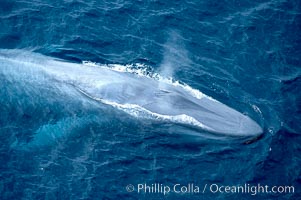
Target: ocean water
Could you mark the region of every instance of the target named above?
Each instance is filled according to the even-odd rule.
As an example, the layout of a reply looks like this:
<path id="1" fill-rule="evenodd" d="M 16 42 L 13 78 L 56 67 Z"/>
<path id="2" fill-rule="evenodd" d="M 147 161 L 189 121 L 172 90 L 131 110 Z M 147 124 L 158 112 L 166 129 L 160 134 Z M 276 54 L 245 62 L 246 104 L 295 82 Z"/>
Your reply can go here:
<path id="1" fill-rule="evenodd" d="M 74 87 L 63 86 L 55 82 L 48 82 L 47 88 L 43 84 L 47 77 L 39 76 L 37 80 L 27 80 L 19 73 L 15 79 L 9 79 L 4 67 L 5 59 L 0 61 L 0 136 L 0 199 L 282 199 L 301 199 L 301 67 L 301 2 L 296 0 L 244 1 L 207 1 L 201 0 L 172 1 L 76 0 L 0 0 L 0 52 L 11 50 L 10 58 L 18 61 L 17 52 L 27 52 L 23 59 L 36 61 L 36 53 L 43 55 L 41 59 L 51 58 L 74 64 L 84 63 L 83 70 L 89 66 L 102 66 L 128 73 L 138 74 L 149 77 L 163 77 L 177 81 L 209 96 L 250 117 L 263 128 L 263 134 L 255 138 L 217 136 L 200 130 L 196 131 L 187 126 L 170 121 L 136 116 L 112 106 L 82 96 L 74 95 Z M 215 184 L 221 186 L 234 186 L 241 185 L 294 186 L 294 192 L 261 193 L 247 192 L 243 193 L 210 191 L 210 185 L 214 189 Z M 199 186 L 201 192 L 170 192 L 166 194 L 159 192 L 138 191 L 138 184 L 170 186 L 177 184 Z"/>

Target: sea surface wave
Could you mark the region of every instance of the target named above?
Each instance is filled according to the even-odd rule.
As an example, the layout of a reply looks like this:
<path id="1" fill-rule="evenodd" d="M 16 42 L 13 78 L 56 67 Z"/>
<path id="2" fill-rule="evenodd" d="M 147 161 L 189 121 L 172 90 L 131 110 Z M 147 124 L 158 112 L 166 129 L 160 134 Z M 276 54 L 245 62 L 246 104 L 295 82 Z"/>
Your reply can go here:
<path id="1" fill-rule="evenodd" d="M 251 117 L 264 129 L 263 135 L 253 140 L 231 139 L 199 132 L 178 124 L 161 120 L 154 121 L 135 117 L 111 106 L 65 94 L 65 90 L 78 95 L 72 88 L 54 83 L 47 88 L 32 89 L 26 86 L 26 81 L 20 86 L 0 72 L 0 199 L 300 199 L 301 193 L 301 110 L 301 59 L 301 2 L 296 0 L 217 1 L 177 0 L 173 1 L 81 0 L 0 0 L 0 48 L 35 52 L 71 63 L 109 67 L 116 70 L 145 75 L 155 78 L 162 77 L 165 81 L 177 80 L 179 84 L 189 88 L 197 95 L 204 94 L 231 107 Z M 171 193 L 167 195 L 131 192 L 127 192 L 126 186 L 131 184 L 135 186 L 140 183 L 160 183 L 168 185 L 193 183 L 201 186 L 205 184 L 236 185 L 293 185 L 295 193 L 259 194 L 254 195 L 225 193 L 183 194 Z M 49 136 L 35 139 L 38 144 L 40 140 L 52 141 L 38 148 L 24 148 L 37 134 Z M 63 137 L 56 137 L 59 131 Z"/>

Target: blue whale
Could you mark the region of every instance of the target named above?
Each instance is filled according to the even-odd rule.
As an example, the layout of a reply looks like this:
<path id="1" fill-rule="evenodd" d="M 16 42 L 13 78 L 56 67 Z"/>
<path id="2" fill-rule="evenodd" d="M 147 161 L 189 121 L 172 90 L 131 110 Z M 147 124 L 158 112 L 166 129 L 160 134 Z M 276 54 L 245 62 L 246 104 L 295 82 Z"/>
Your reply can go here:
<path id="1" fill-rule="evenodd" d="M 0 50 L 0 75 L 6 79 L 13 80 L 16 84 L 20 84 L 25 91 L 29 86 L 40 87 L 50 91 L 54 89 L 53 84 L 60 85 L 56 88 L 66 94 L 71 93 L 73 88 L 88 98 L 115 107 L 135 116 L 175 122 L 181 124 L 191 125 L 209 132 L 233 136 L 257 136 L 263 133 L 262 128 L 253 120 L 249 117 L 204 94 L 199 91 L 192 88 L 187 85 L 158 78 L 151 77 L 141 74 L 118 70 L 118 67 L 113 67 L 90 64 L 82 64 L 72 63 L 62 60 L 23 50 Z M 47 130 L 52 128 L 48 125 Z M 39 128 L 43 130 L 47 128 Z"/>

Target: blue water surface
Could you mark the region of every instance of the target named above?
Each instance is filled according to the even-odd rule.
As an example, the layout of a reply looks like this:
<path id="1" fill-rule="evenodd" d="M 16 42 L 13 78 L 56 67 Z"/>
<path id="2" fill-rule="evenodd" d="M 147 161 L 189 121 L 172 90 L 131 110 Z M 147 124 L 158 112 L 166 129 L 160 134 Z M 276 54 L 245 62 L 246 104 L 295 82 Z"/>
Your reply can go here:
<path id="1" fill-rule="evenodd" d="M 88 61 L 104 64 L 143 64 L 148 70 L 160 73 L 165 65 L 172 66 L 166 74 L 251 117 L 265 130 L 259 138 L 248 139 L 220 137 L 212 138 L 196 134 L 186 127 L 172 123 L 136 118 L 112 107 L 93 102 L 86 103 L 81 99 L 73 99 L 61 91 L 54 91 L 54 87 L 34 89 L 16 84 L 0 73 L 0 199 L 189 199 L 301 199 L 301 61 L 301 2 L 297 0 L 258 0 L 250 1 L 228 0 L 188 0 L 182 1 L 132 0 L 87 0 L 0 0 L 0 49 L 22 49 L 77 63 Z M 252 194 L 211 192 L 208 187 L 212 184 L 228 186 L 243 185 L 294 186 L 294 192 Z M 137 192 L 137 184 L 156 184 L 169 186 L 194 184 L 200 187 L 200 193 L 163 193 Z M 45 145 L 34 148 L 25 148 L 39 131 L 50 133 L 62 132 L 63 136 Z M 133 192 L 127 192 L 129 183 L 135 187 Z"/>

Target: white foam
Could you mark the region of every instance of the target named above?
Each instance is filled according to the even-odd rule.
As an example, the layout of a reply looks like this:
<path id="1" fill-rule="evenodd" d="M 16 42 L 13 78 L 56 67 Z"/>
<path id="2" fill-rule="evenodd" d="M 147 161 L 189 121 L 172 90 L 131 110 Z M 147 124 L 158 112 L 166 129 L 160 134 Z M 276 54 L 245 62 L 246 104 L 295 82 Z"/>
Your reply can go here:
<path id="1" fill-rule="evenodd" d="M 100 101 L 108 105 L 110 105 L 131 115 L 132 116 L 139 118 L 156 119 L 162 121 L 166 121 L 176 123 L 185 124 L 199 127 L 203 129 L 210 130 L 212 131 L 212 129 L 206 126 L 198 121 L 194 118 L 185 114 L 177 115 L 171 116 L 173 115 L 164 115 L 152 112 L 138 105 L 134 104 L 119 104 L 115 102 L 110 101 L 101 99 L 94 99 Z"/>
<path id="2" fill-rule="evenodd" d="M 177 123 L 190 125 L 202 128 L 209 131 L 213 131 L 213 129 L 203 124 L 194 118 L 190 116 L 184 114 L 178 115 L 164 115 L 152 112 L 138 105 L 134 104 L 130 104 L 126 103 L 127 104 L 121 104 L 111 101 L 95 97 L 92 96 L 79 88 L 75 88 L 77 89 L 86 96 L 97 101 L 99 101 L 105 104 L 110 105 L 116 108 L 125 112 L 134 117 L 141 118 L 149 119 L 153 119 Z"/>
<path id="3" fill-rule="evenodd" d="M 153 72 L 152 68 L 144 64 L 139 63 L 124 65 L 117 64 L 101 65 L 97 63 L 88 61 L 83 61 L 83 65 L 95 67 L 101 67 L 109 69 L 115 71 L 126 73 L 130 73 L 135 74 L 139 76 L 143 76 L 154 79 L 160 82 L 172 85 L 176 87 L 180 87 L 196 98 L 198 99 L 207 98 L 213 101 L 217 101 L 216 100 L 196 89 L 195 89 L 188 85 L 179 81 L 172 79 L 174 78 L 168 77 L 164 77 L 157 73 Z"/>

